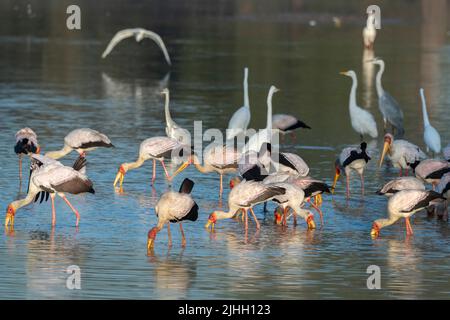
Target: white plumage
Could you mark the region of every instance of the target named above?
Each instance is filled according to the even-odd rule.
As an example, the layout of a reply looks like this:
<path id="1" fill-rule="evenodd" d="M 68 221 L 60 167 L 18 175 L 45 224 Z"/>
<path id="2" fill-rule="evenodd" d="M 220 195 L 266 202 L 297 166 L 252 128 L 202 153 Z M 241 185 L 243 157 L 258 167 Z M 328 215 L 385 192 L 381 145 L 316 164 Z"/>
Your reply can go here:
<path id="1" fill-rule="evenodd" d="M 271 86 L 268 93 L 267 102 L 267 124 L 265 129 L 260 130 L 252 136 L 251 136 L 249 140 L 243 149 L 243 153 L 247 153 L 249 151 L 254 151 L 259 152 L 260 149 L 263 143 L 270 143 L 272 136 L 272 100 L 273 94 L 280 90 L 274 86 Z"/>
<path id="2" fill-rule="evenodd" d="M 249 101 L 248 88 L 248 68 L 244 68 L 244 80 L 243 84 L 244 90 L 244 105 L 237 110 L 232 116 L 229 121 L 228 126 L 226 133 L 226 139 L 228 140 L 240 135 L 245 134 L 245 133 L 250 122 L 251 117 Z"/>
<path id="3" fill-rule="evenodd" d="M 376 37 L 375 18 L 375 16 L 373 12 L 372 12 L 368 14 L 368 15 L 366 23 L 366 27 L 363 30 L 363 41 L 365 48 L 369 49 L 373 49 L 374 44 Z"/>
<path id="4" fill-rule="evenodd" d="M 184 129 L 177 124 L 173 120 L 170 113 L 169 106 L 169 99 L 170 101 L 169 93 L 169 89 L 165 88 L 162 92 L 163 95 L 165 95 L 165 114 L 166 126 L 165 130 L 168 137 L 176 140 L 184 144 L 189 145 L 191 144 L 191 138 L 190 134 L 188 130 Z"/>
<path id="5" fill-rule="evenodd" d="M 79 129 L 75 129 L 65 136 L 64 141 L 64 145 L 62 149 L 57 151 L 51 151 L 44 154 L 48 157 L 52 158 L 57 159 L 61 158 L 69 153 L 73 150 L 75 150 L 82 156 L 84 156 L 86 152 L 91 151 L 100 147 L 104 147 L 109 148 L 113 146 L 109 138 L 104 134 L 92 129 L 88 128 L 81 128 Z"/>
<path id="6" fill-rule="evenodd" d="M 18 209 L 31 203 L 40 192 L 49 192 L 52 200 L 52 225 L 56 224 L 56 213 L 54 203 L 54 199 L 56 195 L 60 196 L 68 205 L 76 215 L 76 226 L 78 226 L 80 217 L 78 211 L 74 208 L 66 197 L 65 193 L 77 194 L 87 192 L 94 193 L 93 184 L 87 176 L 72 168 L 62 165 L 59 161 L 39 155 L 34 155 L 32 162 L 32 172 L 30 179 L 28 192 L 26 198 L 12 202 L 7 209 L 7 214 L 5 220 L 5 226 L 14 225 L 14 218 L 15 214 Z"/>
<path id="7" fill-rule="evenodd" d="M 387 208 L 388 214 L 388 218 L 375 220 L 372 227 L 371 233 L 372 237 L 376 237 L 379 235 L 381 228 L 391 225 L 401 218 L 405 218 L 406 224 L 406 231 L 407 235 L 412 235 L 413 231 L 409 221 L 409 217 L 416 212 L 426 208 L 436 200 L 444 198 L 440 194 L 433 191 L 413 190 L 403 190 L 398 192 L 389 198 Z"/>
<path id="8" fill-rule="evenodd" d="M 153 160 L 153 167 L 152 184 L 154 184 L 156 177 L 156 160 L 160 161 L 165 173 L 167 179 L 170 181 L 171 179 L 164 163 L 164 159 L 172 159 L 179 156 L 184 152 L 186 147 L 175 139 L 164 137 L 153 137 L 145 140 L 140 144 L 139 155 L 137 161 L 130 163 L 124 163 L 120 166 L 114 182 L 114 188 L 120 180 L 120 187 L 122 187 L 125 174 L 130 170 L 132 170 L 142 166 L 145 161 L 151 159 Z"/>
<path id="9" fill-rule="evenodd" d="M 353 82 L 352 87 L 350 92 L 349 105 L 349 110 L 350 114 L 351 124 L 353 128 L 362 138 L 364 135 L 368 135 L 373 138 L 377 138 L 378 134 L 376 123 L 374 118 L 372 114 L 366 110 L 363 109 L 356 104 L 356 91 L 358 83 L 356 73 L 352 70 L 345 72 L 341 72 L 341 74 L 351 77 Z"/>
<path id="10" fill-rule="evenodd" d="M 423 88 L 421 88 L 420 93 L 422 104 L 422 109 L 424 125 L 424 141 L 427 147 L 427 151 L 431 150 L 434 154 L 440 153 L 441 149 L 441 139 L 439 134 L 437 130 L 431 125 L 429 120 L 428 115 L 425 97 Z"/>
<path id="11" fill-rule="evenodd" d="M 136 41 L 139 42 L 143 40 L 144 38 L 148 38 L 154 41 L 159 47 L 161 49 L 168 64 L 171 65 L 171 61 L 165 45 L 163 41 L 159 35 L 152 31 L 141 28 L 134 28 L 130 29 L 125 29 L 118 32 L 115 35 L 111 40 L 102 55 L 102 58 L 106 58 L 106 57 L 113 49 L 118 43 L 127 38 L 131 37 L 135 37 Z"/>
<path id="12" fill-rule="evenodd" d="M 388 182 L 380 189 L 376 193 L 380 195 L 384 195 L 389 197 L 398 192 L 404 190 L 425 190 L 425 186 L 422 181 L 415 177 L 398 177 Z"/>

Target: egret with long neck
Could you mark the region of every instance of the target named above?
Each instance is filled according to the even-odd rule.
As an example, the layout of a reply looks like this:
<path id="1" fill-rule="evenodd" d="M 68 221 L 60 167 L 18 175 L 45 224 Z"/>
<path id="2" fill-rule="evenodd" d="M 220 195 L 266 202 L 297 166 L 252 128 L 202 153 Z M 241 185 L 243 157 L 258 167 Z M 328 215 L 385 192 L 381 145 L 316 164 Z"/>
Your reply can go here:
<path id="1" fill-rule="evenodd" d="M 430 123 L 427 110 L 426 102 L 424 94 L 424 89 L 420 87 L 420 93 L 422 104 L 422 108 L 424 127 L 424 135 L 423 135 L 425 143 L 427 147 L 427 153 L 431 149 L 432 152 L 436 154 L 441 152 L 441 140 L 440 136 L 438 132 Z"/>

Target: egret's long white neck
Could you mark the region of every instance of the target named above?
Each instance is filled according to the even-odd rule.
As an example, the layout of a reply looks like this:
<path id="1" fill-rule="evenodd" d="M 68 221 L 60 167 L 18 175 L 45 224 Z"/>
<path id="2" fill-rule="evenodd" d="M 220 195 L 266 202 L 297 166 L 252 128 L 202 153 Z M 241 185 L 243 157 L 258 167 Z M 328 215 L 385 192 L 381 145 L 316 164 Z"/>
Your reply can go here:
<path id="1" fill-rule="evenodd" d="M 421 87 L 420 92 L 422 103 L 422 108 L 423 116 L 424 126 L 429 126 L 430 124 L 427 111 L 426 103 L 424 93 L 423 87 L 422 89 Z"/>
<path id="2" fill-rule="evenodd" d="M 173 127 L 175 123 L 174 122 L 171 117 L 169 107 L 169 100 L 170 100 L 169 96 L 169 92 L 166 92 L 165 95 L 165 111 L 166 125 L 169 127 Z"/>
<path id="3" fill-rule="evenodd" d="M 358 84 L 358 83 L 357 79 L 355 75 L 352 75 L 351 77 L 353 82 L 352 83 L 352 84 L 349 101 L 349 108 L 353 108 L 357 106 L 356 103 L 356 91 Z"/>
<path id="4" fill-rule="evenodd" d="M 383 96 L 384 90 L 381 83 L 381 79 L 384 72 L 385 66 L 384 62 L 383 61 L 379 61 L 379 65 L 380 67 L 378 72 L 376 76 L 376 88 L 378 96 L 379 97 Z"/>
<path id="5" fill-rule="evenodd" d="M 249 100 L 248 89 L 248 68 L 245 68 L 244 71 L 244 80 L 243 84 L 244 92 L 244 106 L 250 108 Z"/>
<path id="6" fill-rule="evenodd" d="M 267 99 L 267 124 L 266 128 L 267 130 L 271 130 L 272 128 L 272 98 L 275 91 L 275 88 L 272 86 L 269 91 Z"/>

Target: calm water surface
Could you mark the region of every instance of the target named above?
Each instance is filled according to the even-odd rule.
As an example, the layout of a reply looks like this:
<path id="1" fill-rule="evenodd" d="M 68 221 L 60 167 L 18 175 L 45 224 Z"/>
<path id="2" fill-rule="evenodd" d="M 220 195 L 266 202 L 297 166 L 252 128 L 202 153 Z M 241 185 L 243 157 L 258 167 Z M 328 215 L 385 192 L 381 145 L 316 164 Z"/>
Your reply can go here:
<path id="1" fill-rule="evenodd" d="M 361 63 L 371 55 L 362 51 L 361 36 L 365 7 L 357 2 L 345 6 L 336 1 L 321 1 L 315 8 L 312 1 L 281 1 L 279 7 L 266 2 L 260 7 L 254 1 L 222 2 L 215 8 L 204 5 L 206 1 L 194 1 L 192 8 L 178 7 L 173 3 L 128 6 L 116 0 L 109 6 L 101 0 L 96 8 L 84 1 L 82 32 L 65 31 L 64 1 L 33 7 L 30 16 L 23 2 L 16 8 L 11 0 L 1 4 L 4 18 L 0 24 L 0 171 L 0 208 L 25 195 L 19 191 L 17 158 L 13 152 L 14 133 L 26 125 L 37 131 L 43 151 L 60 148 L 65 134 L 75 128 L 90 127 L 108 134 L 117 149 L 97 150 L 89 155 L 88 174 L 95 184 L 96 194 L 70 197 L 81 214 L 80 226 L 76 230 L 74 216 L 61 200 L 57 200 L 57 227 L 51 229 L 51 203 L 35 204 L 18 211 L 14 233 L 4 231 L 0 239 L 0 298 L 96 299 L 100 298 L 191 299 L 220 298 L 290 298 L 448 298 L 450 291 L 450 231 L 448 223 L 419 213 L 413 219 L 414 237 L 406 240 L 403 221 L 383 231 L 380 239 L 372 241 L 369 234 L 372 221 L 385 215 L 386 199 L 373 195 L 376 189 L 398 173 L 386 167 L 379 170 L 376 165 L 382 143 L 381 138 L 369 142 L 373 157 L 366 174 L 366 197 L 359 196 L 359 180 L 352 180 L 353 197 L 346 202 L 342 181 L 335 196 L 324 196 L 325 226 L 307 233 L 304 223 L 285 229 L 272 224 L 273 203 L 266 216 L 259 205 L 255 212 L 262 221 L 262 229 L 257 233 L 252 224 L 246 240 L 242 224 L 233 220 L 219 222 L 215 233 L 210 234 L 203 227 L 209 214 L 219 207 L 217 174 L 202 175 L 191 167 L 174 180 L 175 189 L 186 175 L 196 182 L 193 194 L 200 207 L 199 221 L 185 224 L 188 246 L 182 250 L 178 228 L 173 228 L 174 247 L 167 251 L 167 229 L 158 234 L 154 256 L 146 256 L 146 232 L 157 222 L 154 206 L 160 194 L 169 189 L 160 166 L 155 190 L 151 189 L 151 162 L 125 176 L 124 194 L 115 194 L 112 185 L 119 163 L 136 159 L 140 142 L 148 137 L 164 135 L 163 100 L 159 94 L 163 88 L 170 87 L 173 118 L 183 127 L 192 129 L 194 120 L 202 120 L 204 128 L 225 128 L 230 115 L 242 104 L 242 76 L 244 67 L 248 65 L 253 128 L 265 127 L 266 97 L 269 86 L 273 84 L 283 90 L 274 97 L 274 111 L 296 114 L 314 129 L 298 133 L 296 141 L 287 140 L 282 149 L 299 153 L 310 166 L 312 176 L 332 182 L 334 160 L 342 147 L 356 143 L 360 140 L 350 127 L 347 103 L 351 82 L 337 73 L 353 68 L 359 76 L 358 103 L 372 110 L 381 126 L 373 80 L 374 70 Z M 383 9 L 387 17 L 376 43 L 376 55 L 385 58 L 387 68 L 383 80 L 385 89 L 397 98 L 405 112 L 406 138 L 422 146 L 422 126 L 418 90 L 422 85 L 426 91 L 431 121 L 440 132 L 444 145 L 449 142 L 450 50 L 446 26 L 448 8 L 432 8 L 436 19 L 419 19 L 424 11 L 420 1 L 399 1 L 396 6 Z M 110 38 L 120 28 L 140 25 L 161 33 L 175 62 L 170 72 L 155 45 L 149 42 L 138 44 L 131 40 L 120 44 L 106 60 L 101 61 L 100 56 Z M 82 273 L 82 290 L 66 290 L 66 267 L 78 264 Z M 382 290 L 368 290 L 366 268 L 374 264 L 380 266 L 382 274 Z M 343 17 L 343 26 L 337 29 L 330 20 L 335 15 Z M 72 154 L 62 160 L 70 165 L 76 156 Z M 317 20 L 317 27 L 308 26 L 309 19 Z"/>

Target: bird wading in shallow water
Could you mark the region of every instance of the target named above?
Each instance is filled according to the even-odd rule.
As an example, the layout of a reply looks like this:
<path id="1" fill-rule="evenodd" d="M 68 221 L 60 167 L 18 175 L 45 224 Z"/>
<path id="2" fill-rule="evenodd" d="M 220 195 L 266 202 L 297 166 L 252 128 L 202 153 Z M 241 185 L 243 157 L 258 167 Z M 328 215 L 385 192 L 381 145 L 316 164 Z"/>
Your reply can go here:
<path id="1" fill-rule="evenodd" d="M 405 175 L 408 175 L 409 170 L 427 157 L 425 153 L 417 146 L 405 140 L 394 140 L 394 136 L 388 132 L 384 137 L 384 144 L 382 154 L 380 158 L 379 164 L 380 168 L 387 154 L 394 168 L 399 168 L 399 176 L 402 176 L 404 168 L 406 171 Z"/>
<path id="2" fill-rule="evenodd" d="M 82 128 L 71 131 L 64 139 L 64 145 L 62 149 L 57 151 L 51 151 L 46 153 L 45 156 L 55 159 L 59 159 L 70 153 L 71 151 L 76 150 L 81 157 L 85 157 L 87 152 L 94 150 L 101 147 L 108 148 L 114 147 L 109 138 L 104 134 L 92 129 L 86 128 Z"/>
<path id="3" fill-rule="evenodd" d="M 422 104 L 422 108 L 424 127 L 424 131 L 423 138 L 424 136 L 424 141 L 427 147 L 427 152 L 431 151 L 435 154 L 441 153 L 441 139 L 439 134 L 437 130 L 431 125 L 429 120 L 428 115 L 425 97 L 423 88 L 421 88 L 420 93 Z"/>
<path id="4" fill-rule="evenodd" d="M 450 164 L 448 161 L 436 159 L 427 159 L 420 161 L 417 166 L 414 167 L 414 172 L 416 177 L 424 181 L 424 182 L 432 184 L 433 190 L 439 184 L 440 180 L 446 173 L 450 172 Z"/>
<path id="5" fill-rule="evenodd" d="M 33 202 L 38 194 L 42 192 L 50 194 L 52 201 L 52 225 L 55 225 L 56 215 L 54 203 L 54 199 L 56 195 L 62 198 L 71 209 L 76 216 L 76 226 L 78 226 L 80 217 L 78 212 L 69 201 L 66 197 L 65 193 L 75 194 L 86 193 L 95 193 L 92 181 L 86 176 L 73 168 L 65 166 L 55 160 L 44 157 L 40 155 L 34 155 L 32 162 L 32 171 L 30 176 L 28 192 L 26 198 L 11 202 L 8 206 L 6 212 L 5 227 L 14 227 L 14 220 L 17 210 Z"/>
<path id="6" fill-rule="evenodd" d="M 234 185 L 228 196 L 228 205 L 229 209 L 228 212 L 222 211 L 215 211 L 209 216 L 207 224 L 204 226 L 207 228 L 211 227 L 213 231 L 217 220 L 228 219 L 233 217 L 241 208 L 244 212 L 245 226 L 245 231 L 248 231 L 248 211 L 250 211 L 255 221 L 257 229 L 259 229 L 260 225 L 256 216 L 252 209 L 254 205 L 271 200 L 273 197 L 284 194 L 286 192 L 284 188 L 271 185 L 265 185 L 264 183 L 256 181 L 249 181 L 243 180 L 243 181 Z"/>
<path id="7" fill-rule="evenodd" d="M 400 191 L 405 190 L 425 190 L 425 186 L 422 181 L 415 177 L 398 177 L 388 182 L 380 189 L 375 193 L 379 195 L 384 195 L 389 197 Z"/>
<path id="8" fill-rule="evenodd" d="M 192 198 L 191 193 L 195 183 L 191 180 L 186 178 L 183 181 L 178 192 L 170 191 L 163 194 L 158 201 L 155 207 L 155 212 L 158 219 L 157 225 L 148 232 L 147 250 L 150 252 L 154 247 L 154 244 L 157 233 L 161 231 L 166 223 L 167 225 L 168 235 L 169 239 L 168 246 L 172 247 L 172 242 L 170 230 L 170 223 L 179 223 L 180 230 L 182 237 L 182 246 L 185 247 L 186 241 L 182 225 L 182 221 L 188 220 L 191 221 L 196 221 L 198 217 L 198 206 Z"/>
<path id="9" fill-rule="evenodd" d="M 378 58 L 376 58 L 368 61 L 379 66 L 379 70 L 376 76 L 376 89 L 378 97 L 378 103 L 379 109 L 382 114 L 384 123 L 384 131 L 386 134 L 387 124 L 391 124 L 393 133 L 394 133 L 394 128 L 397 130 L 396 135 L 401 138 L 404 134 L 404 127 L 403 122 L 404 116 L 399 104 L 382 86 L 381 79 L 385 69 L 385 65 L 384 61 Z"/>
<path id="10" fill-rule="evenodd" d="M 169 89 L 166 88 L 160 93 L 165 96 L 165 114 L 166 126 L 165 130 L 168 137 L 176 140 L 186 145 L 191 145 L 191 138 L 190 134 L 188 130 L 184 129 L 175 123 L 172 118 L 170 113 L 169 106 Z"/>
<path id="11" fill-rule="evenodd" d="M 350 196 L 350 183 L 349 183 L 351 171 L 355 171 L 359 174 L 361 182 L 361 194 L 364 195 L 364 170 L 369 160 L 371 159 L 367 153 L 367 143 L 363 141 L 359 147 L 348 147 L 343 149 L 339 157 L 335 162 L 335 175 L 332 188 L 331 187 L 332 193 L 334 193 L 337 182 L 341 174 L 341 171 L 344 170 L 346 177 L 346 193 L 348 199 Z"/>
<path id="12" fill-rule="evenodd" d="M 19 176 L 20 182 L 22 179 L 22 159 L 24 155 L 28 155 L 37 154 L 40 152 L 40 147 L 37 140 L 37 135 L 32 129 L 28 128 L 23 128 L 18 131 L 15 135 L 16 145 L 15 143 L 14 150 L 18 156 L 19 160 Z"/>
<path id="13" fill-rule="evenodd" d="M 226 139 L 230 140 L 236 137 L 245 133 L 250 122 L 251 116 L 249 100 L 248 87 L 248 68 L 244 68 L 244 79 L 243 83 L 244 93 L 244 105 L 237 110 L 235 112 L 229 120 L 228 127 L 226 131 Z"/>
<path id="14" fill-rule="evenodd" d="M 416 212 L 426 208 L 436 200 L 445 200 L 445 197 L 438 193 L 433 191 L 415 190 L 403 190 L 396 193 L 391 197 L 389 198 L 387 206 L 388 218 L 386 218 L 375 220 L 372 226 L 371 235 L 374 238 L 378 237 L 381 229 L 393 224 L 399 219 L 404 218 L 406 223 L 406 233 L 409 237 L 413 232 L 409 218 Z"/>
<path id="15" fill-rule="evenodd" d="M 360 135 L 361 141 L 363 140 L 364 135 L 368 135 L 372 138 L 377 138 L 378 134 L 376 123 L 374 118 L 372 114 L 357 105 L 356 100 L 356 91 L 358 84 L 356 73 L 352 70 L 347 71 L 339 73 L 346 76 L 352 78 L 352 85 L 350 93 L 349 104 L 349 109 L 352 128 Z"/>
<path id="16" fill-rule="evenodd" d="M 106 58 L 116 45 L 123 40 L 130 37 L 135 37 L 135 39 L 139 44 L 143 39 L 148 38 L 154 41 L 159 47 L 162 51 L 168 65 L 171 65 L 172 63 L 165 45 L 163 41 L 159 35 L 152 31 L 141 28 L 133 28 L 131 29 L 125 29 L 118 32 L 115 35 L 111 40 L 102 55 L 102 59 Z"/>
<path id="17" fill-rule="evenodd" d="M 122 188 L 124 177 L 129 170 L 133 170 L 142 166 L 145 161 L 151 159 L 153 160 L 153 165 L 152 184 L 153 186 L 156 179 L 156 161 L 158 160 L 161 164 L 164 170 L 167 180 L 171 182 L 172 176 L 171 178 L 164 163 L 164 159 L 171 159 L 176 156 L 183 156 L 186 146 L 171 138 L 165 137 L 152 137 L 143 141 L 140 146 L 138 159 L 134 162 L 121 164 L 113 184 L 115 188 L 118 182 L 120 188 Z"/>

